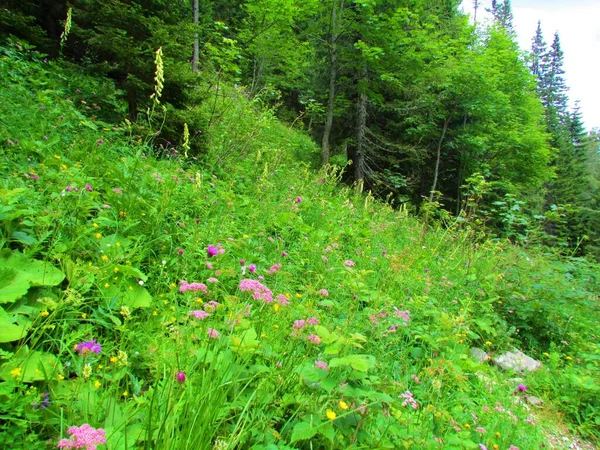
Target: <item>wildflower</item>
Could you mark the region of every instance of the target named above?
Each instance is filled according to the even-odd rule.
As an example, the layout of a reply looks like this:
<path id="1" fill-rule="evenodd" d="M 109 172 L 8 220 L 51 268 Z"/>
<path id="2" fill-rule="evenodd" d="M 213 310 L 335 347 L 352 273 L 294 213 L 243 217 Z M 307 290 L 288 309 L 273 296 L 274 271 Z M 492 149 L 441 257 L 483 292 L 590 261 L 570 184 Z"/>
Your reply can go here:
<path id="1" fill-rule="evenodd" d="M 96 143 L 98 147 L 99 146 L 102 145 L 104 141 L 103 140 L 102 138 L 99 138 Z"/>
<path id="2" fill-rule="evenodd" d="M 39 404 L 36 402 L 33 403 L 33 408 L 36 409 L 40 408 L 39 409 L 43 410 L 50 406 L 50 404 L 51 404 L 49 400 L 50 394 L 51 393 L 48 392 L 44 393 L 41 401 Z"/>
<path id="3" fill-rule="evenodd" d="M 217 330 L 210 328 L 208 328 L 207 331 L 209 338 L 214 339 L 215 339 L 219 338 L 220 334 Z"/>
<path id="4" fill-rule="evenodd" d="M 507 450 L 520 450 L 519 447 L 513 446 L 515 445 L 510 445 L 509 449 Z"/>
<path id="5" fill-rule="evenodd" d="M 183 249 L 180 249 L 179 248 L 178 253 L 181 257 L 184 253 L 184 250 Z"/>
<path id="6" fill-rule="evenodd" d="M 101 386 L 101 382 L 97 380 L 95 381 L 94 382 L 94 386 L 95 388 L 99 388 Z"/>
<path id="7" fill-rule="evenodd" d="M 326 289 L 322 289 L 318 291 L 319 294 L 326 297 L 327 296 L 329 295 L 328 291 Z"/>
<path id="8" fill-rule="evenodd" d="M 49 314 L 50 313 L 46 310 L 43 311 L 39 314 L 43 317 L 47 317 Z"/>
<path id="9" fill-rule="evenodd" d="M 208 257 L 212 257 L 217 255 L 218 253 L 219 255 L 219 249 L 216 247 L 212 245 L 209 245 L 207 248 L 207 253 Z"/>
<path id="10" fill-rule="evenodd" d="M 316 317 L 312 317 L 307 319 L 307 323 L 310 325 L 315 325 L 319 324 L 319 319 L 315 318 Z"/>
<path id="11" fill-rule="evenodd" d="M 16 367 L 18 368 L 15 368 L 10 371 L 10 375 L 15 378 L 16 378 L 20 377 L 22 373 L 22 369 L 20 367 Z"/>
<path id="12" fill-rule="evenodd" d="M 100 239 L 102 238 L 102 234 L 100 233 L 96 233 L 95 236 L 96 239 Z"/>
<path id="13" fill-rule="evenodd" d="M 520 384 L 517 386 L 517 390 L 520 392 L 524 392 L 528 390 L 527 386 Z"/>
<path id="14" fill-rule="evenodd" d="M 89 364 L 85 364 L 84 368 L 82 370 L 82 375 L 84 379 L 86 379 L 90 377 L 92 373 L 92 368 L 90 364 L 88 363 Z"/>
<path id="15" fill-rule="evenodd" d="M 275 264 L 270 267 L 269 272 L 271 274 L 273 274 L 277 272 L 281 269 L 282 265 L 280 264 Z"/>
<path id="16" fill-rule="evenodd" d="M 395 311 L 394 313 L 395 317 L 402 319 L 405 322 L 402 324 L 406 326 L 408 321 L 410 321 L 410 311 L 408 310 L 402 311 L 395 307 L 396 306 L 393 307 Z"/>
<path id="17" fill-rule="evenodd" d="M 210 301 L 204 305 L 204 309 L 212 312 L 220 305 L 218 302 L 214 301 Z"/>
<path id="18" fill-rule="evenodd" d="M 128 319 L 129 318 L 131 314 L 130 310 L 128 306 L 121 306 L 120 310 L 120 314 L 122 315 L 124 319 Z"/>
<path id="19" fill-rule="evenodd" d="M 88 183 L 86 183 L 85 188 L 88 192 L 92 192 L 93 190 L 92 186 Z"/>
<path id="20" fill-rule="evenodd" d="M 240 266 L 245 266 L 245 261 L 244 259 L 240 259 Z"/>
<path id="21" fill-rule="evenodd" d="M 318 345 L 321 343 L 321 338 L 319 335 L 313 334 L 309 334 L 311 335 L 307 336 L 307 340 L 308 340 L 313 343 L 313 344 Z"/>
<path id="22" fill-rule="evenodd" d="M 303 329 L 306 325 L 306 321 L 304 320 L 295 320 L 293 325 L 293 329 L 298 330 L 299 330 Z"/>
<path id="23" fill-rule="evenodd" d="M 68 428 L 67 433 L 72 437 L 69 439 L 63 439 L 58 442 L 57 447 L 60 448 L 67 448 L 91 450 L 97 450 L 97 445 L 106 443 L 106 433 L 104 429 L 95 429 L 88 424 L 84 424 L 79 427 L 75 426 Z"/>
<path id="24" fill-rule="evenodd" d="M 295 200 L 296 203 L 301 203 L 302 201 L 302 199 L 299 195 Z"/>
<path id="25" fill-rule="evenodd" d="M 337 416 L 335 412 L 331 410 L 328 409 L 326 412 L 326 417 L 330 420 L 332 421 L 336 419 Z"/>
<path id="26" fill-rule="evenodd" d="M 283 306 L 287 306 L 290 304 L 289 300 L 286 295 L 280 294 L 276 296 L 276 300 L 279 305 Z"/>
<path id="27" fill-rule="evenodd" d="M 251 264 L 248 267 L 248 271 L 253 274 L 255 273 L 257 269 L 256 266 L 257 265 Z"/>
<path id="28" fill-rule="evenodd" d="M 480 450 L 488 450 L 488 449 L 484 444 L 481 443 L 479 444 Z"/>
<path id="29" fill-rule="evenodd" d="M 180 285 L 179 292 L 184 293 L 182 292 L 193 291 L 200 291 L 204 293 L 204 294 L 208 294 L 207 286 L 205 284 L 201 283 L 188 283 L 187 281 L 183 280 L 181 282 L 180 280 Z"/>
<path id="30" fill-rule="evenodd" d="M 419 384 L 420 382 L 420 380 L 418 376 L 413 374 L 412 376 L 411 374 L 411 377 L 415 383 Z"/>
<path id="31" fill-rule="evenodd" d="M 197 319 L 202 320 L 210 316 L 210 314 L 202 310 L 193 310 L 189 312 L 189 315 L 191 315 L 195 317 Z"/>
<path id="32" fill-rule="evenodd" d="M 288 255 L 286 251 L 282 251 L 281 256 L 283 257 L 287 257 Z"/>
<path id="33" fill-rule="evenodd" d="M 217 283 L 220 281 L 216 278 L 212 277 L 210 278 L 208 278 L 207 281 L 209 283 Z"/>
<path id="34" fill-rule="evenodd" d="M 344 266 L 348 267 L 350 268 L 355 266 L 355 262 L 351 260 L 347 260 L 343 262 Z"/>
<path id="35" fill-rule="evenodd" d="M 477 432 L 481 434 L 484 434 L 488 431 L 484 428 L 482 427 L 478 427 L 474 430 Z"/>
<path id="36" fill-rule="evenodd" d="M 186 380 L 186 376 L 184 372 L 183 371 L 179 371 L 176 375 L 176 380 L 180 383 L 184 383 Z"/>
<path id="37" fill-rule="evenodd" d="M 273 303 L 273 295 L 271 290 L 256 280 L 248 279 L 242 279 L 239 284 L 239 288 L 242 292 L 251 291 L 253 294 L 253 298 L 257 300 L 262 300 L 266 303 Z"/>
<path id="38" fill-rule="evenodd" d="M 117 357 L 118 363 L 122 366 L 127 366 L 128 362 L 128 356 L 126 352 L 119 350 L 118 353 Z"/>
<path id="39" fill-rule="evenodd" d="M 413 399 L 413 394 L 408 390 L 403 393 L 399 397 L 405 400 L 402 402 L 402 406 L 406 407 L 410 405 L 414 410 L 418 409 L 418 404 L 414 398 Z"/>
<path id="40" fill-rule="evenodd" d="M 92 340 L 84 342 L 80 343 L 75 346 L 75 351 L 78 351 L 80 355 L 85 355 L 92 352 L 97 354 L 100 353 L 100 352 L 102 348 L 100 344 L 98 344 L 96 340 Z"/>
<path id="41" fill-rule="evenodd" d="M 112 188 L 112 190 L 115 194 L 120 195 L 122 194 L 122 190 L 118 188 Z"/>
<path id="42" fill-rule="evenodd" d="M 345 410 L 349 409 L 349 407 L 347 403 L 345 401 L 341 400 L 340 399 L 339 404 L 340 409 Z"/>
<path id="43" fill-rule="evenodd" d="M 318 360 L 314 362 L 314 365 L 315 367 L 323 370 L 328 371 L 330 370 L 326 362 Z"/>
<path id="44" fill-rule="evenodd" d="M 214 269 L 213 268 L 213 265 L 209 262 L 206 263 L 206 268 L 210 270 Z"/>

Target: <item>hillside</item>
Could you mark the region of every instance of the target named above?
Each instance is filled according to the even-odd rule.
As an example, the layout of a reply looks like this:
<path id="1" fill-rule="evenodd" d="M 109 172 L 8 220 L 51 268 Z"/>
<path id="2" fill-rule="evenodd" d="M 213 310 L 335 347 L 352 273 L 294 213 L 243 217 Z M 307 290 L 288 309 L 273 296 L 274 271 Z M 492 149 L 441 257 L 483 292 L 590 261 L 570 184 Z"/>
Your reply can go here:
<path id="1" fill-rule="evenodd" d="M 582 259 L 556 259 L 536 249 L 522 249 L 507 241 L 487 240 L 475 224 L 459 221 L 447 227 L 424 222 L 340 182 L 342 167 L 314 168 L 319 151 L 309 137 L 245 98 L 241 89 L 225 84 L 197 109 L 213 119 L 208 127 L 190 138 L 205 139 L 207 154 L 186 159 L 185 144 L 158 143 L 162 109 L 156 102 L 143 125 L 116 120 L 124 109 L 110 80 L 92 77 L 65 62 L 49 62 L 24 44 L 11 41 L 0 47 L 0 180 L 0 315 L 0 443 L 3 448 L 77 448 L 74 440 L 105 443 L 99 449 L 307 449 L 312 448 L 537 449 L 567 427 L 593 440 L 599 438 L 600 402 L 598 318 L 598 267 Z M 516 346 L 542 362 L 542 369 L 524 376 L 472 359 L 471 347 L 480 347 L 494 357 Z M 526 394 L 542 398 L 542 407 L 527 403 Z"/>

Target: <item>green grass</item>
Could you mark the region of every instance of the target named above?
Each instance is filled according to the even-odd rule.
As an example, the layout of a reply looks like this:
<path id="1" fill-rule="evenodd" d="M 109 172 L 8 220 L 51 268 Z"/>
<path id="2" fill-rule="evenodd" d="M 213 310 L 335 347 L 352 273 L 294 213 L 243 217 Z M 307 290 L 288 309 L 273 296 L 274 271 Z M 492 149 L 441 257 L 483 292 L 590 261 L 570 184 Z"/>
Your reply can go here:
<path id="1" fill-rule="evenodd" d="M 3 448 L 54 448 L 70 426 L 85 424 L 106 430 L 107 448 L 175 449 L 442 448 L 538 448 L 552 422 L 514 399 L 517 383 L 528 384 L 529 392 L 546 399 L 545 411 L 563 412 L 573 428 L 592 438 L 598 437 L 598 337 L 593 317 L 597 312 L 597 267 L 583 261 L 559 261 L 536 250 L 525 251 L 505 242 L 485 241 L 467 226 L 423 229 L 421 221 L 340 183 L 340 167 L 315 168 L 318 151 L 310 139 L 244 99 L 236 89 L 224 87 L 217 98 L 196 108 L 199 117 L 213 117 L 204 133 L 208 151 L 195 159 L 170 158 L 151 147 L 152 140 L 115 121 L 121 108 L 109 83 L 8 44 L 0 48 L 0 171 L 0 359 L 0 443 Z M 472 345 L 495 354 L 516 345 L 544 361 L 543 370 L 522 380 L 469 358 Z M 258 279 L 280 299 L 267 303 L 239 289 L 240 279 Z M 100 353 L 79 354 L 74 346 L 95 339 L 102 347 Z M 207 292 L 179 292 L 180 281 L 205 283 Z M 209 257 L 206 247 L 220 244 L 225 252 Z M 292 328 L 296 320 L 319 319 L 301 329 Z M 400 396 L 409 391 L 415 397 L 416 410 Z M 211 316 L 199 320 L 188 313 L 205 309 Z M 39 407 L 46 391 L 51 405 Z M 316 361 L 327 363 L 328 371 L 315 366 Z M 218 338 L 209 337 L 209 328 L 219 332 Z M 318 343 L 306 339 L 318 334 Z"/>

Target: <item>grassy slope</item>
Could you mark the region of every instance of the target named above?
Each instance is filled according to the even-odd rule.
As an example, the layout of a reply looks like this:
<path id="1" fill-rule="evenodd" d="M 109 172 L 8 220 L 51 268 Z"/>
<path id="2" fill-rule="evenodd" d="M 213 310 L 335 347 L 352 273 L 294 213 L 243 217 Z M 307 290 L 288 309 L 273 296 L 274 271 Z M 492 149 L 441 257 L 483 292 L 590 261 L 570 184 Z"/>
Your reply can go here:
<path id="1" fill-rule="evenodd" d="M 117 106 L 108 84 L 11 49 L 0 59 L 0 76 L 5 82 L 0 93 L 1 240 L 4 249 L 0 279 L 23 292 L 3 297 L 2 368 L 2 446 L 20 449 L 27 440 L 53 447 L 69 426 L 86 423 L 107 429 L 108 448 L 211 448 L 218 439 L 232 448 L 479 448 L 538 447 L 554 417 L 539 424 L 528 409 L 515 401 L 516 379 L 468 357 L 472 344 L 495 353 L 511 346 L 513 337 L 522 337 L 548 366 L 523 382 L 537 395 L 557 400 L 581 431 L 594 432 L 597 402 L 598 337 L 592 333 L 595 277 L 585 264 L 557 265 L 503 243 L 477 243 L 468 228 L 423 232 L 420 222 L 339 184 L 335 169 L 317 173 L 308 165 L 316 150 L 309 139 L 241 100 L 237 92 L 224 90 L 218 103 L 196 107 L 201 115 L 217 111 L 207 137 L 211 150 L 203 162 L 152 158 L 142 139 L 94 118 Z M 261 277 L 274 295 L 285 294 L 291 304 L 264 303 L 239 290 L 240 279 Z M 48 262 L 66 275 L 65 281 L 23 275 L 35 260 Z M 103 347 L 99 354 L 78 355 L 73 346 L 95 338 Z M 180 281 L 207 283 L 207 292 L 179 293 Z M 294 321 L 314 317 L 320 322 L 294 331 Z M 50 408 L 33 408 L 44 392 L 50 392 Z M 220 243 L 225 252 L 209 259 L 206 247 Z M 241 261 L 258 266 L 256 274 L 242 275 Z M 413 395 L 419 408 L 402 405 L 407 391 Z M 188 313 L 202 308 L 211 316 L 200 321 Z M 220 337 L 211 340 L 207 329 L 218 330 Z M 327 362 L 329 371 L 314 366 L 316 361 Z M 306 339 L 311 334 L 321 337 L 318 345 Z M 186 373 L 182 384 L 175 377 L 179 371 Z M 571 317 L 575 307 L 581 308 L 580 317 Z M 399 311 L 409 311 L 409 321 Z"/>

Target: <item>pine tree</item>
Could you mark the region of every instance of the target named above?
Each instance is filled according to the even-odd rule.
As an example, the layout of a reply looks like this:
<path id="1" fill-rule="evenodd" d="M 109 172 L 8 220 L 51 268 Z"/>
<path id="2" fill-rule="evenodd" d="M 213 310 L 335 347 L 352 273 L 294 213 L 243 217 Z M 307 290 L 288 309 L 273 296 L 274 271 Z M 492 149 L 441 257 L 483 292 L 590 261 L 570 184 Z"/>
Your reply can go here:
<path id="1" fill-rule="evenodd" d="M 567 94 L 568 89 L 563 76 L 565 72 L 563 68 L 564 55 L 561 49 L 559 34 L 556 31 L 552 44 L 542 68 L 543 74 L 542 100 L 547 111 L 547 123 L 551 130 L 558 126 L 558 123 L 563 122 L 567 114 L 567 104 L 568 98 Z"/>
<path id="2" fill-rule="evenodd" d="M 547 59 L 547 45 L 543 38 L 541 26 L 541 21 L 538 21 L 538 24 L 535 35 L 532 41 L 530 61 L 530 69 L 536 80 L 538 91 L 539 94 L 543 85 L 545 73 L 545 63 Z"/>
<path id="3" fill-rule="evenodd" d="M 506 30 L 509 35 L 514 36 L 515 32 L 513 26 L 513 17 L 511 1 L 509 0 L 505 0 L 501 3 L 495 0 L 492 0 L 492 7 L 486 10 L 493 15 L 493 16 L 496 23 Z"/>

